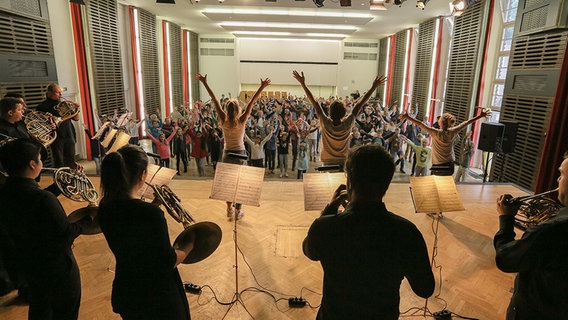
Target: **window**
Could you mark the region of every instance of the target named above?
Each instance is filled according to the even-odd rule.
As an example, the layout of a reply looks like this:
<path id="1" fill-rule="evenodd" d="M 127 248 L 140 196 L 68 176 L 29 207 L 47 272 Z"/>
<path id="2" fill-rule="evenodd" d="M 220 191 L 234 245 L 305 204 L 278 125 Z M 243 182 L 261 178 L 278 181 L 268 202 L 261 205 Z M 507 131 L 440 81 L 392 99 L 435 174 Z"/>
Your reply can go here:
<path id="1" fill-rule="evenodd" d="M 506 23 L 514 22 L 516 18 L 517 9 L 518 5 L 518 0 L 502 0 L 502 4 L 503 22 Z"/>
<path id="2" fill-rule="evenodd" d="M 512 50 L 511 49 L 512 42 L 514 30 L 514 26 L 512 26 L 504 28 L 503 33 L 500 49 L 501 52 L 508 51 Z"/>
<path id="3" fill-rule="evenodd" d="M 496 77 L 497 80 L 503 80 L 503 82 L 506 78 L 508 68 L 509 56 L 507 55 L 505 56 L 500 56 L 498 60 L 497 70 Z"/>

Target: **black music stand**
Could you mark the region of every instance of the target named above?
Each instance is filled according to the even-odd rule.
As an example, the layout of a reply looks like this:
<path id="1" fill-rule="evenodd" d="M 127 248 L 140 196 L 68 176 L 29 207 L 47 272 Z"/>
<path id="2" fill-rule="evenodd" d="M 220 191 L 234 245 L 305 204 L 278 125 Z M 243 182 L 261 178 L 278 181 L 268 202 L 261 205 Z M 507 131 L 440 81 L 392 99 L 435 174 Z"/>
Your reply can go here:
<path id="1" fill-rule="evenodd" d="M 251 205 L 259 206 L 260 192 L 264 176 L 264 168 L 260 168 L 221 162 L 217 164 L 210 198 L 235 203 L 241 203 Z M 225 319 L 230 311 L 237 303 L 241 305 L 251 318 L 254 318 L 245 305 L 241 296 L 243 292 L 239 290 L 238 281 L 238 236 L 237 217 L 234 217 L 233 222 L 234 260 L 235 276 L 235 290 L 231 301 L 226 305 L 230 305 L 221 319 Z M 244 157 L 240 154 L 233 154 L 234 157 Z"/>

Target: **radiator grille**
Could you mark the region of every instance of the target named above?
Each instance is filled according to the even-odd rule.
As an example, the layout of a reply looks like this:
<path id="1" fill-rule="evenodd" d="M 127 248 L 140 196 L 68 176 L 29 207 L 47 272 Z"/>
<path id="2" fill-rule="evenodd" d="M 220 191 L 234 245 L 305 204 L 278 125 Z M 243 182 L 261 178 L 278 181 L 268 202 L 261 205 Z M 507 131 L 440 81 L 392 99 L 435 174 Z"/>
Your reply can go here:
<path id="1" fill-rule="evenodd" d="M 509 70 L 526 69 L 540 69 L 544 68 L 549 69 L 557 69 L 561 67 L 565 51 L 568 34 L 565 32 L 560 33 L 556 32 L 552 33 L 544 33 L 515 37 L 511 51 Z"/>
<path id="2" fill-rule="evenodd" d="M 170 50 L 170 67 L 171 81 L 170 85 L 171 87 L 173 108 L 176 109 L 183 104 L 183 93 L 182 70 L 182 53 L 181 28 L 177 25 L 169 22 Z"/>
<path id="3" fill-rule="evenodd" d="M 396 34 L 394 53 L 394 59 L 392 75 L 391 92 L 391 103 L 398 101 L 399 108 L 403 101 L 400 101 L 402 92 L 403 81 L 404 77 L 404 71 L 406 52 L 406 46 L 408 30 L 402 30 Z"/>
<path id="4" fill-rule="evenodd" d="M 53 55 L 53 45 L 51 39 L 51 32 L 48 21 L 41 21 L 18 16 L 10 15 L 6 13 L 0 12 L 0 52 L 10 54 L 49 55 Z"/>
<path id="5" fill-rule="evenodd" d="M 147 114 L 155 113 L 156 109 L 160 107 L 160 93 L 159 70 L 159 65 L 157 39 L 156 17 L 148 11 L 138 9 L 140 37 L 140 52 L 143 83 L 144 105 L 143 107 Z"/>
<path id="6" fill-rule="evenodd" d="M 110 114 L 116 109 L 125 107 L 124 88 L 119 39 L 117 4 L 116 0 L 87 1 L 87 10 L 92 66 L 93 73 L 92 77 L 94 84 L 96 101 L 98 108 L 100 114 Z"/>
<path id="7" fill-rule="evenodd" d="M 482 25 L 484 20 L 485 11 L 485 1 L 481 1 L 472 6 L 461 16 L 455 19 L 454 28 L 454 34 L 451 47 L 451 51 L 445 97 L 444 112 L 450 113 L 455 116 L 457 124 L 468 119 L 470 113 L 472 98 L 476 92 L 475 81 L 479 68 L 478 53 L 483 47 Z M 454 147 L 457 160 L 461 155 L 461 140 Z"/>
<path id="8" fill-rule="evenodd" d="M 419 104 L 417 119 L 423 119 L 427 104 L 429 104 L 428 97 L 428 92 L 430 80 L 432 64 L 432 57 L 434 45 L 436 19 L 432 19 L 419 25 L 418 46 L 417 50 L 415 74 L 412 95 L 412 106 Z"/>
<path id="9" fill-rule="evenodd" d="M 378 71 L 377 74 L 379 75 L 383 75 L 388 76 L 385 72 L 388 56 L 387 57 L 388 38 L 384 38 L 379 41 Z M 385 83 L 377 88 L 376 95 L 376 96 L 381 97 L 383 101 L 387 97 L 383 97 Z"/>

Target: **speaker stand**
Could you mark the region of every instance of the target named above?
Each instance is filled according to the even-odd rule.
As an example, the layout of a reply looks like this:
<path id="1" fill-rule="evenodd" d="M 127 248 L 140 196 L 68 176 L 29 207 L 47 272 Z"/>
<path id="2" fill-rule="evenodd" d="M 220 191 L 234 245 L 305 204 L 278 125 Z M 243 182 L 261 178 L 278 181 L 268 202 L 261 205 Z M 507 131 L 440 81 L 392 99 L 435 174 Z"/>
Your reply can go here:
<path id="1" fill-rule="evenodd" d="M 487 152 L 487 155 L 484 167 L 483 182 L 484 184 L 487 180 L 488 172 L 489 159 L 491 154 L 491 152 Z"/>

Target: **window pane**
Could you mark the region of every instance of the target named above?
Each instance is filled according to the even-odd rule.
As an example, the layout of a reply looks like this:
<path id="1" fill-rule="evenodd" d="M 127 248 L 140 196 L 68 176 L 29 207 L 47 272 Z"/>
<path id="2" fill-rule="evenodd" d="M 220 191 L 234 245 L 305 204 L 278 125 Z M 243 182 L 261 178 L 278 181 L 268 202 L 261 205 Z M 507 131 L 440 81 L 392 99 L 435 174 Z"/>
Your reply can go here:
<path id="1" fill-rule="evenodd" d="M 516 17 L 517 10 L 516 8 L 511 10 L 510 10 L 505 13 L 505 18 L 504 22 L 510 22 L 515 21 Z"/>
<path id="2" fill-rule="evenodd" d="M 503 33 L 503 39 L 513 39 L 514 27 L 506 27 L 508 28 L 504 28 Z"/>
<path id="3" fill-rule="evenodd" d="M 497 96 L 502 96 L 504 91 L 504 84 L 496 84 L 494 87 L 494 95 Z"/>
<path id="4" fill-rule="evenodd" d="M 503 68 L 505 69 L 498 69 L 497 72 L 496 78 L 500 80 L 505 80 L 506 78 L 507 72 L 507 68 Z"/>
<path id="5" fill-rule="evenodd" d="M 501 107 L 502 101 L 502 96 L 493 96 L 492 106 L 499 107 Z"/>
<path id="6" fill-rule="evenodd" d="M 501 68 L 508 68 L 509 56 L 500 56 L 498 60 L 498 67 Z"/>

